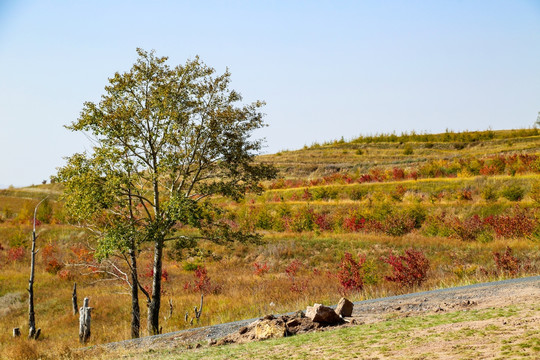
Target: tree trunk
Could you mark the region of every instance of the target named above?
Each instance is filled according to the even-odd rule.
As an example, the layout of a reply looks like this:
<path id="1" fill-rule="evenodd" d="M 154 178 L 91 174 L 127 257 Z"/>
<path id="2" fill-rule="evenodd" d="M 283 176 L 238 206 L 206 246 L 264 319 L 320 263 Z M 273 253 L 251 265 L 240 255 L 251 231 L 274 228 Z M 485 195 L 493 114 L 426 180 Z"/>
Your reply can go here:
<path id="1" fill-rule="evenodd" d="M 136 254 L 134 249 L 130 250 L 131 265 L 132 287 L 131 286 L 132 304 L 131 334 L 131 338 L 138 338 L 140 334 L 140 311 L 138 293 L 138 278 L 137 269 Z"/>
<path id="2" fill-rule="evenodd" d="M 34 310 L 34 293 L 33 289 L 34 281 L 35 266 L 36 244 L 37 237 L 36 234 L 36 221 L 37 211 L 40 204 L 48 198 L 48 195 L 35 206 L 33 220 L 32 244 L 31 251 L 31 265 L 29 283 L 28 291 L 29 295 L 29 339 L 37 339 L 39 332 L 36 337 L 35 311 Z"/>
<path id="3" fill-rule="evenodd" d="M 28 291 L 29 295 L 29 337 L 30 339 L 34 338 L 36 330 L 35 327 L 34 296 L 33 287 L 34 282 L 35 262 L 35 256 L 36 252 L 35 249 L 36 243 L 35 222 L 34 218 L 34 228 L 32 236 L 31 261 L 31 265 L 29 283 Z"/>
<path id="4" fill-rule="evenodd" d="M 72 303 L 73 311 L 73 315 L 75 315 L 78 313 L 77 296 L 76 287 L 76 283 L 74 283 L 72 297 Z"/>
<path id="5" fill-rule="evenodd" d="M 149 335 L 154 335 L 159 334 L 159 317 L 161 294 L 161 286 L 162 264 L 163 238 L 160 238 L 155 240 L 154 259 L 153 274 L 152 289 L 151 300 L 148 307 L 148 329 Z"/>

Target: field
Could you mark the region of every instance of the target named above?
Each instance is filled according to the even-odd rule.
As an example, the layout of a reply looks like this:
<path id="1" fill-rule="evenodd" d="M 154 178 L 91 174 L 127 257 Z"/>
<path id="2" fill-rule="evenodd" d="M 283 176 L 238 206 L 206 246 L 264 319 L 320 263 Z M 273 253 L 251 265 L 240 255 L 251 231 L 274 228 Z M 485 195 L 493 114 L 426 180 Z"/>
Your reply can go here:
<path id="1" fill-rule="evenodd" d="M 219 198 L 214 199 L 225 211 L 224 220 L 236 227 L 262 234 L 261 242 L 219 244 L 202 240 L 195 249 L 177 249 L 172 244 L 166 249 L 161 324 L 164 332 L 302 309 L 313 303 L 334 304 L 344 294 L 353 301 L 421 290 L 433 289 L 540 273 L 540 135 L 536 129 L 519 130 L 423 135 L 383 135 L 315 145 L 299 150 L 261 156 L 258 161 L 276 164 L 281 173 L 279 179 L 263 184 L 266 190 L 260 194 L 249 194 L 241 203 Z M 86 231 L 69 222 L 62 206 L 60 183 L 16 189 L 0 189 L 0 353 L 12 358 L 70 358 L 72 349 L 78 347 L 78 316 L 71 314 L 71 295 L 73 284 L 77 283 L 79 303 L 87 296 L 93 309 L 91 345 L 130 338 L 130 290 L 121 279 L 126 270 L 120 260 L 110 259 L 108 271 L 94 259 L 95 239 Z M 30 221 L 35 204 L 47 194 L 49 199 L 38 210 L 38 248 L 35 293 L 37 327 L 42 329 L 42 339 L 34 344 L 11 338 L 11 328 L 20 327 L 24 335 L 27 330 L 27 288 L 29 274 L 31 229 Z M 148 247 L 139 254 L 139 264 L 144 284 L 150 284 L 152 254 Z M 194 306 L 199 306 L 201 291 L 205 294 L 202 317 L 192 322 Z M 452 320 L 441 315 L 427 320 L 442 324 Z M 181 227 L 178 232 L 191 233 L 193 229 Z M 142 315 L 147 310 L 141 297 Z M 298 337 L 298 346 L 308 339 Z M 529 307 L 511 310 L 527 312 Z M 402 328 L 399 322 L 387 326 Z"/>

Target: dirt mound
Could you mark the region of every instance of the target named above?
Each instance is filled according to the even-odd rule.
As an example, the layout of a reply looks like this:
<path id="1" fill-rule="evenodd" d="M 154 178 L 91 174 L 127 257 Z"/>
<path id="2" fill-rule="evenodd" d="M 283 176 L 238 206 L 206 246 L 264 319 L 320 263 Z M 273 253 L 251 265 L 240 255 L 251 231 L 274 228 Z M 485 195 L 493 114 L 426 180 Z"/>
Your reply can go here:
<path id="1" fill-rule="evenodd" d="M 345 321 L 338 322 L 334 324 L 327 324 L 313 321 L 309 318 L 305 316 L 304 312 L 299 311 L 292 315 L 284 315 L 276 317 L 273 315 L 268 315 L 248 325 L 241 328 L 234 333 L 228 335 L 217 341 L 211 341 L 209 345 L 221 345 L 235 343 L 241 343 L 291 336 L 302 333 L 316 331 L 320 329 L 342 325 Z"/>

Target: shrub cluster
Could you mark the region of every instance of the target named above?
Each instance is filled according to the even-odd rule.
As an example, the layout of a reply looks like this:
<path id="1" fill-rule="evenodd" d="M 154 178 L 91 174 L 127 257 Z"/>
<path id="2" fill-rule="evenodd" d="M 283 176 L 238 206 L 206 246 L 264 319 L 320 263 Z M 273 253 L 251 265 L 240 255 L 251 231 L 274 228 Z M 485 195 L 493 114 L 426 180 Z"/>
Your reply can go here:
<path id="1" fill-rule="evenodd" d="M 482 175 L 486 176 L 501 175 L 510 175 L 528 173 L 540 173 L 540 156 L 536 154 L 525 154 L 500 155 L 483 158 L 467 156 L 449 160 L 431 160 L 416 168 L 405 169 L 396 167 L 389 169 L 372 168 L 367 173 L 361 174 L 340 172 L 320 178 L 308 180 L 302 179 L 279 179 L 272 182 L 267 188 L 272 189 L 281 189 L 327 185 L 331 185 L 393 181 L 423 178 L 433 178 Z M 508 196 L 514 198 L 519 196 L 519 190 L 513 189 L 507 189 Z M 317 197 L 323 199 L 332 198 L 332 194 Z"/>
<path id="2" fill-rule="evenodd" d="M 427 273 L 430 266 L 429 261 L 421 251 L 410 248 L 405 251 L 404 255 L 395 256 L 391 251 L 388 256 L 382 258 L 382 261 L 390 265 L 392 269 L 392 275 L 384 277 L 386 280 L 397 283 L 401 286 L 405 287 L 420 286 L 427 278 Z"/>

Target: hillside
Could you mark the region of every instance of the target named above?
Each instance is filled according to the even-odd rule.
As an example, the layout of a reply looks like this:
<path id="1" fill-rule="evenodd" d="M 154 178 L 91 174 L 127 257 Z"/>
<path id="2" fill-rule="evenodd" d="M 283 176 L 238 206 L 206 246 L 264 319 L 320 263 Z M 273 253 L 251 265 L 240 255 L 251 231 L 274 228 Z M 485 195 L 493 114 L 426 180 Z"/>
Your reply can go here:
<path id="1" fill-rule="evenodd" d="M 430 160 L 450 160 L 464 156 L 477 158 L 516 153 L 535 153 L 539 151 L 540 137 L 540 131 L 536 129 L 523 129 L 521 130 L 512 130 L 473 132 L 448 132 L 440 134 L 409 134 L 395 135 L 391 134 L 361 137 L 348 142 L 340 140 L 322 144 L 314 144 L 299 150 L 290 151 L 286 150 L 273 154 L 260 156 L 260 162 L 273 164 L 279 168 L 283 177 L 287 179 L 306 179 L 328 175 L 336 172 L 367 172 L 374 167 L 389 168 L 396 167 L 415 168 Z"/>
<path id="2" fill-rule="evenodd" d="M 221 220 L 233 227 L 262 234 L 260 243 L 217 243 L 201 239 L 195 247 L 183 248 L 170 243 L 166 249 L 163 280 L 162 324 L 164 333 L 300 309 L 315 302 L 333 304 L 344 294 L 355 301 L 425 290 L 538 274 L 540 267 L 540 136 L 536 129 L 464 133 L 381 135 L 314 145 L 303 149 L 260 156 L 257 161 L 275 164 L 281 172 L 278 178 L 263 185 L 266 190 L 260 194 L 250 194 L 241 202 L 220 198 L 213 199 L 223 211 Z M 111 258 L 101 264 L 95 255 L 97 239 L 71 222 L 60 200 L 61 184 L 50 184 L 17 189 L 0 190 L 0 351 L 14 358 L 71 356 L 69 349 L 79 346 L 77 336 L 78 318 L 71 313 L 71 289 L 76 281 L 80 299 L 88 296 L 94 309 L 91 345 L 128 339 L 130 303 L 126 283 L 107 275 L 107 270 L 118 275 L 127 270 L 121 259 Z M 26 287 L 28 282 L 30 223 L 36 203 L 49 194 L 49 198 L 38 210 L 39 231 L 36 279 L 36 321 L 45 336 L 37 344 L 11 341 L 11 328 L 20 327 L 23 334 L 27 331 Z M 138 259 L 143 285 L 148 286 L 152 274 L 150 246 L 144 245 Z M 199 304 L 201 290 L 205 295 L 204 310 L 199 322 L 190 322 L 193 307 Z M 178 226 L 178 235 L 196 232 L 188 226 Z"/>

